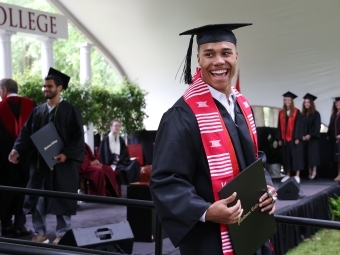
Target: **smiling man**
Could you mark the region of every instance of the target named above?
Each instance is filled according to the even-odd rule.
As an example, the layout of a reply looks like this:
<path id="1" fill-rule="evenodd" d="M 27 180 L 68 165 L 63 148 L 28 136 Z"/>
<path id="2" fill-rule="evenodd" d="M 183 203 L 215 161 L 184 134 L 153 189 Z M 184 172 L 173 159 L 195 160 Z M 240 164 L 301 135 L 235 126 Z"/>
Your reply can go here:
<path id="1" fill-rule="evenodd" d="M 48 190 L 76 193 L 79 185 L 79 163 L 83 161 L 84 157 L 85 147 L 82 118 L 78 109 L 74 105 L 61 98 L 61 92 L 67 89 L 70 77 L 51 67 L 48 76 L 44 79 L 43 92 L 47 102 L 35 107 L 32 113 L 23 127 L 8 158 L 10 162 L 16 164 L 24 158 L 29 152 L 33 153 L 30 166 L 30 178 L 27 187 L 35 189 Z M 57 244 L 61 238 L 71 226 L 71 215 L 76 215 L 77 201 L 60 198 L 42 197 L 26 195 L 24 205 L 24 213 L 32 213 L 32 220 L 35 234 L 32 241 L 37 242 L 48 243 L 49 241 L 47 234 L 46 219 L 46 214 L 52 214 L 56 215 L 57 224 L 56 229 L 56 239 L 52 242 Z M 49 168 L 35 146 L 30 136 L 49 123 L 53 122 L 57 131 L 65 145 L 60 154 L 54 156 L 59 162 L 51 169 Z"/>
<path id="2" fill-rule="evenodd" d="M 235 223 L 240 220 L 243 212 L 240 200 L 233 206 L 227 205 L 236 199 L 236 193 L 225 199 L 219 200 L 218 192 L 224 184 L 233 179 L 237 174 L 256 161 L 258 152 L 256 128 L 251 108 L 246 98 L 232 87 L 232 79 L 235 74 L 238 55 L 236 44 L 236 38 L 232 30 L 252 24 L 220 24 L 200 27 L 182 33 L 179 35 L 191 35 L 184 72 L 184 82 L 190 85 L 182 97 L 163 115 L 156 137 L 153 166 L 150 182 L 151 192 L 156 209 L 162 224 L 174 245 L 179 247 L 182 255 L 230 255 L 234 254 L 233 248 L 226 225 Z M 268 173 L 264 170 L 270 194 L 266 193 L 259 198 L 259 207 L 263 213 L 273 214 L 275 210 L 276 192 L 272 186 L 272 182 Z M 198 52 L 197 57 L 199 67 L 193 77 L 190 69 L 194 34 L 197 35 Z M 268 241 L 256 254 L 271 254 Z"/>

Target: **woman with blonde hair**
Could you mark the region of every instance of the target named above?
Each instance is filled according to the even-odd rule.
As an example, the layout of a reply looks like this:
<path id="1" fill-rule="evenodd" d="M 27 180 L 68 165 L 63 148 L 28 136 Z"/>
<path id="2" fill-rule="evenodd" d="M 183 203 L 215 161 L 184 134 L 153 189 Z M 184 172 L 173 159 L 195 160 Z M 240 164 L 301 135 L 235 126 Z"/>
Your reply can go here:
<path id="1" fill-rule="evenodd" d="M 283 94 L 284 99 L 284 103 L 283 108 L 279 113 L 278 124 L 278 142 L 279 146 L 282 146 L 282 151 L 283 167 L 287 175 L 282 178 L 281 182 L 285 182 L 289 179 L 291 175 L 291 171 L 296 172 L 294 177 L 297 182 L 300 183 L 300 170 L 304 169 L 303 154 L 302 140 L 303 134 L 303 128 L 301 114 L 299 109 L 295 108 L 293 99 L 294 100 L 297 96 L 289 91 Z"/>
<path id="2" fill-rule="evenodd" d="M 340 181 L 340 97 L 336 97 L 334 102 L 328 131 L 328 138 L 330 138 L 331 143 L 334 149 L 333 148 L 334 154 L 334 159 L 337 163 L 337 168 L 338 174 L 336 178 L 333 180 L 338 181 Z"/>
<path id="3" fill-rule="evenodd" d="M 309 171 L 309 179 L 313 180 L 316 176 L 317 167 L 320 163 L 319 139 L 320 133 L 321 122 L 320 113 L 316 109 L 314 101 L 315 101 L 317 97 L 308 93 L 303 97 L 304 101 L 302 107 L 303 131 L 303 135 L 304 153 L 306 161 Z"/>

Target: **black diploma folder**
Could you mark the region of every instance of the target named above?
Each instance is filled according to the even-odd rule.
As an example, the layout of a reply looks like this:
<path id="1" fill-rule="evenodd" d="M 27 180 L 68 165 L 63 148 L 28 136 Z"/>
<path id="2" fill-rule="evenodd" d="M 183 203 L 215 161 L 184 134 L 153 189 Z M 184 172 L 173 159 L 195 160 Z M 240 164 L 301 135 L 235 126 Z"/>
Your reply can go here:
<path id="1" fill-rule="evenodd" d="M 53 122 L 49 122 L 48 124 L 43 127 L 33 134 L 32 133 L 31 138 L 36 147 L 41 155 L 48 166 L 49 167 L 51 168 L 59 161 L 53 157 L 58 156 L 64 147 L 64 144 L 57 131 L 55 126 Z"/>
<path id="2" fill-rule="evenodd" d="M 267 185 L 265 179 L 262 160 L 260 159 L 256 161 L 256 162 L 249 166 L 227 184 L 218 192 L 221 199 L 227 198 L 235 192 L 237 192 L 237 196 L 233 203 L 228 204 L 228 206 L 232 206 L 236 204 L 237 200 L 240 199 L 242 207 L 244 211 L 238 223 L 228 225 L 229 234 L 231 239 L 234 251 L 236 255 L 253 255 L 277 230 L 276 222 L 273 215 L 268 215 L 269 211 L 261 212 L 259 205 L 259 198 L 267 191 Z"/>

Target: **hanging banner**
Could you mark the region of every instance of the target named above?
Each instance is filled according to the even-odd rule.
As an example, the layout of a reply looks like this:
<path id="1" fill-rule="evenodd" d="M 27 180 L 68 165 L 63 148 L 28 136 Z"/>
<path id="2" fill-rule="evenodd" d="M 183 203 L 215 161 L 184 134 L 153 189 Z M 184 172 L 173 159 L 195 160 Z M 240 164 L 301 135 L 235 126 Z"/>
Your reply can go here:
<path id="1" fill-rule="evenodd" d="M 68 39 L 68 29 L 67 18 L 61 15 L 38 11 L 33 9 L 24 8 L 19 6 L 0 3 L 0 30 L 4 30 L 39 35 L 47 37 L 55 38 Z"/>

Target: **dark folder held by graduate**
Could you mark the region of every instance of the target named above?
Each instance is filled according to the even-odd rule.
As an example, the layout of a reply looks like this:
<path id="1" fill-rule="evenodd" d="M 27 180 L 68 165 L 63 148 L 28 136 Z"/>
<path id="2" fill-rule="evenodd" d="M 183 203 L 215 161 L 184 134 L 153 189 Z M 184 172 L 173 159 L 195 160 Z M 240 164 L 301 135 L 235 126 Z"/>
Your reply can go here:
<path id="1" fill-rule="evenodd" d="M 48 166 L 48 167 L 52 168 L 58 161 L 57 159 L 54 159 L 54 157 L 58 156 L 64 147 L 64 144 L 60 136 L 57 131 L 55 126 L 53 122 L 49 122 L 48 124 L 43 127 L 33 134 L 32 133 L 31 138 L 33 142 L 37 148 L 39 152 Z"/>
<path id="2" fill-rule="evenodd" d="M 259 202 L 259 198 L 267 191 L 267 185 L 265 179 L 262 160 L 258 159 L 256 162 L 249 166 L 227 184 L 218 192 L 221 199 L 227 198 L 237 191 L 237 196 L 233 203 L 232 203 L 227 206 L 232 206 L 236 204 L 237 200 L 240 199 L 242 207 L 244 211 L 240 219 L 237 223 L 228 225 L 229 234 L 231 238 L 234 250 L 236 255 L 253 255 L 277 230 L 276 222 L 274 216 L 267 213 L 270 211 L 262 212 L 260 211 Z"/>

